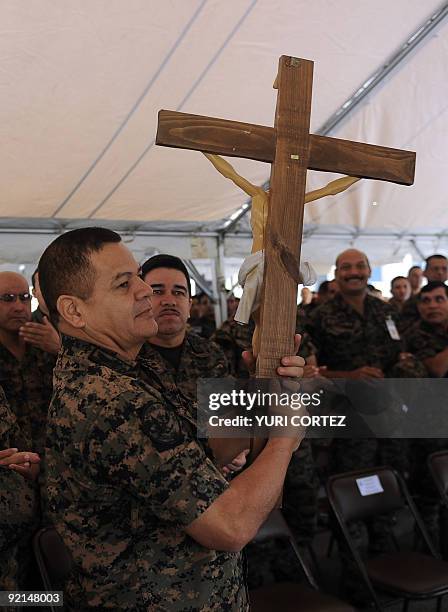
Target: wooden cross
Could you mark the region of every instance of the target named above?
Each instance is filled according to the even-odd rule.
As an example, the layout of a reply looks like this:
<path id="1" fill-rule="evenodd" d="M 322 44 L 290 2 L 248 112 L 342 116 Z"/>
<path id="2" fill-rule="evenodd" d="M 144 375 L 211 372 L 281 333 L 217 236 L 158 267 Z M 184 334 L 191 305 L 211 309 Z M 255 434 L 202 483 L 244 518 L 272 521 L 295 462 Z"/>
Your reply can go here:
<path id="1" fill-rule="evenodd" d="M 227 156 L 248 158 L 271 163 L 270 200 L 265 239 L 265 263 L 260 320 L 259 354 L 257 360 L 257 377 L 274 377 L 282 355 L 292 355 L 296 316 L 297 287 L 299 278 L 299 261 L 302 237 L 306 175 L 307 169 L 340 173 L 363 178 L 377 179 L 411 186 L 414 178 L 415 152 L 405 151 L 309 134 L 312 87 L 313 61 L 286 56 L 279 59 L 279 68 L 276 84 L 278 91 L 274 128 L 164 110 L 160 110 L 156 144 L 166 146 L 190 149 Z"/>

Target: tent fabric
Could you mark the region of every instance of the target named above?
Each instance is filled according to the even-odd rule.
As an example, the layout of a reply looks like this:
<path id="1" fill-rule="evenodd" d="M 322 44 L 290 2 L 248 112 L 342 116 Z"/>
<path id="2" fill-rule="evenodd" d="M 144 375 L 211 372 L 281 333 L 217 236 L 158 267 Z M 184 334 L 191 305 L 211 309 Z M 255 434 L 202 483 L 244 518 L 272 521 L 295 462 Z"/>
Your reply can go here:
<path id="1" fill-rule="evenodd" d="M 200 252 L 216 256 L 216 239 L 202 234 L 215 231 L 247 198 L 218 174 L 200 153 L 154 146 L 158 110 L 164 108 L 272 126 L 277 93 L 272 88 L 280 54 L 312 59 L 315 63 L 311 131 L 317 131 L 333 113 L 441 4 L 434 0 L 340 0 L 231 0 L 168 0 L 162 3 L 148 0 L 36 0 L 31 3 L 7 1 L 0 5 L 0 51 L 3 65 L 0 74 L 0 125 L 2 145 L 0 153 L 0 261 L 35 261 L 36 252 L 59 231 L 85 224 L 102 224 L 125 231 L 140 255 L 163 242 L 162 251 L 172 247 L 174 232 L 181 232 L 185 253 Z M 332 132 L 332 136 L 417 151 L 416 185 L 407 187 L 374 181 L 362 181 L 340 196 L 308 205 L 305 217 L 304 251 L 311 261 L 330 264 L 341 245 L 369 245 L 378 261 L 394 261 L 413 249 L 424 255 L 447 248 L 448 208 L 445 203 L 448 79 L 448 23 L 442 23 Z M 269 165 L 235 158 L 236 169 L 254 183 L 263 184 L 269 177 Z M 251 240 L 245 234 L 226 238 L 226 255 L 243 255 Z M 308 186 L 311 190 L 335 177 L 309 171 Z"/>

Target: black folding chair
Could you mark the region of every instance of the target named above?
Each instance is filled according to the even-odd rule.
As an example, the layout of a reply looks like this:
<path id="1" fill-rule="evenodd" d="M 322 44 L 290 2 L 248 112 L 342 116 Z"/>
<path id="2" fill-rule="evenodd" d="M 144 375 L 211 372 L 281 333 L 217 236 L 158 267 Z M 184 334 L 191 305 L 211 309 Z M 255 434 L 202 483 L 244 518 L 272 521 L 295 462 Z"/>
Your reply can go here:
<path id="1" fill-rule="evenodd" d="M 448 450 L 442 450 L 430 454 L 427 461 L 430 473 L 440 495 L 442 501 L 448 510 Z"/>
<path id="2" fill-rule="evenodd" d="M 250 591 L 251 612 L 270 612 L 277 610 L 284 612 L 354 612 L 354 608 L 342 601 L 319 590 L 315 580 L 280 510 L 276 509 L 270 515 L 260 529 L 253 541 L 257 543 L 273 539 L 288 541 L 297 559 L 298 565 L 305 577 L 305 581 L 300 583 L 284 582 L 266 585 Z"/>
<path id="3" fill-rule="evenodd" d="M 56 530 L 52 527 L 44 527 L 37 532 L 33 538 L 33 549 L 45 590 L 50 591 L 55 591 L 62 590 L 65 582 L 71 572 L 73 565 L 72 559 L 70 554 Z M 57 612 L 62 608 L 53 606 L 50 602 L 48 606 L 52 612 Z"/>
<path id="4" fill-rule="evenodd" d="M 444 559 L 448 559 L 448 450 L 441 450 L 433 453 L 429 455 L 427 461 L 430 474 L 438 492 L 442 503 L 440 518 L 440 548 Z"/>
<path id="5" fill-rule="evenodd" d="M 374 467 L 367 469 L 331 476 L 328 480 L 327 485 L 328 498 L 348 546 L 375 605 L 378 610 L 384 609 L 375 588 L 403 600 L 403 610 L 406 611 L 411 600 L 437 599 L 437 611 L 441 609 L 442 596 L 448 592 L 448 564 L 439 558 L 430 540 L 423 522 L 400 475 L 388 467 Z M 377 555 L 364 561 L 355 545 L 348 526 L 352 521 L 366 520 L 378 516 L 396 512 L 407 507 L 410 511 L 430 554 L 405 551 L 398 551 Z M 369 495 L 360 493 L 368 483 L 365 478 L 373 478 L 374 486 Z"/>

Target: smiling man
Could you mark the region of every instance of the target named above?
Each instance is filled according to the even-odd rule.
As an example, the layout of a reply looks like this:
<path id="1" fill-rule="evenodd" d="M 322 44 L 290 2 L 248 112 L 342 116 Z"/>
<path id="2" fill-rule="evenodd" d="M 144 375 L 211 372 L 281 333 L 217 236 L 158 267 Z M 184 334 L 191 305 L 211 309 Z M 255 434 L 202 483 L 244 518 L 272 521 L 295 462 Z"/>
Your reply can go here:
<path id="1" fill-rule="evenodd" d="M 182 394 L 160 393 L 153 384 L 157 376 L 137 356 L 143 344 L 158 332 L 151 303 L 152 289 L 140 278 L 138 265 L 117 234 L 103 228 L 84 228 L 61 235 L 46 250 L 39 263 L 40 285 L 52 320 L 64 336 L 55 371 L 55 389 L 50 409 L 47 442 L 47 484 L 48 504 L 54 525 L 74 558 L 74 569 L 66 588 L 67 609 L 79 612 L 93 608 L 136 611 L 189 610 L 248 611 L 240 550 L 254 535 L 277 501 L 291 455 L 300 439 L 272 438 L 251 466 L 229 484 L 207 455 L 206 449 L 197 438 L 189 402 Z M 296 377 L 301 371 L 295 358 L 287 373 Z"/>
<path id="2" fill-rule="evenodd" d="M 400 338 L 396 329 L 397 314 L 394 308 L 380 300 L 369 295 L 367 287 L 371 271 L 370 265 L 366 255 L 355 249 L 348 249 L 337 256 L 335 276 L 340 291 L 329 301 L 317 309 L 310 317 L 310 324 L 305 326 L 318 350 L 318 366 L 328 366 L 324 375 L 330 378 L 382 378 L 387 374 L 398 360 L 401 346 Z"/>

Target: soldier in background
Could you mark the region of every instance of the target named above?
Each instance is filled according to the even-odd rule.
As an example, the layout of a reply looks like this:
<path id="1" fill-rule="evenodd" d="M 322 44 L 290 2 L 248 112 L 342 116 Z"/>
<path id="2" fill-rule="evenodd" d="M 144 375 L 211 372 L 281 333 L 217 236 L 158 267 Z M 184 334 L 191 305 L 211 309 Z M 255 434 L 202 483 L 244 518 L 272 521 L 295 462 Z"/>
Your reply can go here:
<path id="1" fill-rule="evenodd" d="M 160 390 L 167 391 L 176 394 L 180 391 L 190 400 L 189 406 L 194 407 L 197 399 L 197 381 L 201 378 L 223 378 L 229 375 L 229 367 L 223 352 L 217 344 L 187 329 L 191 303 L 191 284 L 188 272 L 181 259 L 174 256 L 161 254 L 149 259 L 142 265 L 141 277 L 153 289 L 152 306 L 158 329 L 157 334 L 144 344 L 140 352 L 140 358 L 144 359 L 149 368 L 157 374 L 160 381 Z M 196 415 L 192 413 L 191 417 L 196 420 Z"/>
<path id="2" fill-rule="evenodd" d="M 421 320 L 405 335 L 408 350 L 416 356 L 425 366 L 428 372 L 427 376 L 439 378 L 448 376 L 448 288 L 441 280 L 429 283 L 423 287 L 418 295 L 417 305 Z M 427 465 L 427 458 L 430 453 L 448 448 L 448 440 L 439 438 L 424 438 L 411 440 L 411 487 L 416 496 L 416 502 L 435 545 L 440 541 L 445 554 L 447 553 L 446 537 L 440 538 L 440 523 L 442 508 L 439 495 L 431 479 Z"/>
<path id="3" fill-rule="evenodd" d="M 3 389 L 10 407 L 27 442 L 27 447 L 42 455 L 44 450 L 46 418 L 52 391 L 52 375 L 55 362 L 55 356 L 34 346 L 26 340 L 27 335 L 24 331 L 24 327 L 31 319 L 31 297 L 26 279 L 21 275 L 11 272 L 0 272 L 0 367 L 1 373 L 0 384 Z"/>
<path id="4" fill-rule="evenodd" d="M 369 294 L 367 285 L 371 270 L 367 255 L 355 249 L 349 249 L 337 255 L 335 275 L 339 288 L 339 293 L 312 314 L 306 328 L 317 351 L 318 366 L 325 366 L 321 373 L 328 378 L 363 379 L 380 379 L 386 377 L 420 375 L 414 358 L 403 353 L 402 343 L 397 327 L 397 312 L 392 306 Z M 408 471 L 407 441 L 382 439 L 379 446 L 375 438 L 353 439 L 337 439 L 333 440 L 330 470 L 334 473 L 349 471 L 385 462 L 402 471 Z M 346 561 L 344 565 L 347 594 L 352 597 L 358 597 L 356 572 L 352 564 L 351 556 L 345 552 Z M 370 534 L 370 545 L 373 549 L 384 550 L 388 539 L 383 524 L 378 524 Z M 353 536 L 360 546 L 366 536 L 365 530 L 361 524 L 353 527 Z"/>
<path id="5" fill-rule="evenodd" d="M 32 274 L 32 291 L 33 295 L 38 301 L 38 308 L 32 314 L 31 321 L 24 324 L 20 329 L 20 335 L 27 343 L 54 355 L 58 354 L 61 344 L 59 334 L 49 320 L 48 315 L 48 310 L 40 290 L 38 269 Z"/>
<path id="6" fill-rule="evenodd" d="M 428 282 L 434 282 L 436 281 L 444 283 L 448 280 L 448 260 L 443 254 L 435 254 L 427 257 L 425 268 L 423 274 L 426 278 Z M 404 334 L 414 326 L 419 323 L 420 317 L 417 306 L 418 294 L 414 294 L 406 303 L 402 310 L 400 318 L 400 329 Z"/>
<path id="7" fill-rule="evenodd" d="M 396 308 L 398 313 L 402 313 L 401 312 L 406 301 L 410 298 L 411 294 L 411 288 L 409 280 L 403 276 L 398 276 L 393 278 L 391 282 L 391 288 L 392 298 L 387 302 Z"/>
<path id="8" fill-rule="evenodd" d="M 411 295 L 413 296 L 419 293 L 422 285 L 423 279 L 423 272 L 420 266 L 415 265 L 411 267 L 408 271 L 407 277 L 409 281 L 411 288 Z"/>
<path id="9" fill-rule="evenodd" d="M 162 390 L 179 388 L 191 401 L 197 402 L 197 382 L 199 378 L 215 378 L 226 377 L 229 373 L 245 379 L 249 376 L 248 361 L 244 358 L 252 346 L 253 322 L 248 326 L 238 324 L 232 319 L 225 322 L 212 338 L 222 346 L 224 350 L 214 342 L 200 337 L 186 328 L 190 305 L 190 279 L 186 267 L 179 258 L 169 255 L 156 255 L 145 262 L 142 267 L 142 277 L 153 289 L 152 301 L 155 319 L 158 325 L 158 333 L 143 345 L 140 355 L 159 376 Z M 284 513 L 300 543 L 306 545 L 311 542 L 316 528 L 318 486 L 309 440 L 304 439 L 298 450 L 293 454 L 286 476 L 283 505 Z M 293 559 L 287 550 L 268 544 L 262 547 L 249 545 L 248 555 L 249 559 L 249 586 L 254 587 L 275 578 L 279 580 L 293 577 Z M 248 448 L 222 469 L 225 475 L 238 470 L 245 464 Z M 312 353 L 312 348 L 305 343 L 298 352 L 302 358 Z M 226 356 L 230 359 L 230 368 Z"/>

